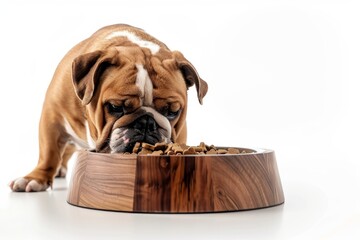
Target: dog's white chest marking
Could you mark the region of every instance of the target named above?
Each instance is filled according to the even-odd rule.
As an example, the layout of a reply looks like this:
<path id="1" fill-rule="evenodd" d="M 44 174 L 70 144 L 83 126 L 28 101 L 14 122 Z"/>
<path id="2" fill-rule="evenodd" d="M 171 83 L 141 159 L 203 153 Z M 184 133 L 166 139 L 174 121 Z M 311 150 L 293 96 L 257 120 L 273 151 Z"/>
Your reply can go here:
<path id="1" fill-rule="evenodd" d="M 85 121 L 86 134 L 87 140 L 88 145 L 90 149 L 94 149 L 96 148 L 96 144 L 93 138 L 91 137 L 90 130 L 89 126 L 88 121 Z"/>
<path id="2" fill-rule="evenodd" d="M 132 33 L 128 31 L 117 31 L 110 33 L 110 34 L 104 38 L 108 40 L 117 37 L 125 37 L 132 42 L 136 44 L 141 47 L 147 48 L 152 52 L 150 53 L 155 54 L 159 51 L 160 47 L 159 45 L 150 41 L 147 41 L 140 38 L 133 33 Z"/>
<path id="3" fill-rule="evenodd" d="M 75 132 L 65 117 L 64 120 L 64 126 L 66 131 L 69 135 L 71 138 L 71 139 L 78 147 L 88 149 L 95 149 L 96 145 L 90 134 L 90 131 L 89 126 L 87 120 L 85 123 L 86 133 L 87 141 L 84 140 L 79 137 Z"/>
<path id="4" fill-rule="evenodd" d="M 143 65 L 139 64 L 136 64 L 136 67 L 138 71 L 136 79 L 136 86 L 140 89 L 141 93 L 141 98 L 143 101 L 143 105 L 146 106 L 152 106 L 153 96 L 152 91 L 153 93 L 153 85 L 151 80 L 146 69 L 144 69 Z"/>

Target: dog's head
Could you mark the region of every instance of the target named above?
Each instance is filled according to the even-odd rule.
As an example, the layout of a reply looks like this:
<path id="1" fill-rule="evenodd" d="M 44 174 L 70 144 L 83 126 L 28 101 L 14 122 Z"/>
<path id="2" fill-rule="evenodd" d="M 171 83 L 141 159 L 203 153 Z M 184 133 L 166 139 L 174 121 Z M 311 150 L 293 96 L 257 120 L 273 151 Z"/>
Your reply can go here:
<path id="1" fill-rule="evenodd" d="M 86 109 L 86 113 L 92 138 L 96 143 L 96 150 L 104 152 L 121 152 L 130 151 L 136 142 L 146 142 L 152 144 L 159 142 L 179 142 L 186 141 L 186 127 L 185 122 L 187 106 L 187 89 L 192 86 L 196 86 L 198 97 L 200 104 L 207 91 L 207 83 L 201 79 L 193 66 L 180 52 L 162 49 L 154 56 L 148 49 L 135 46 L 127 47 L 113 47 L 107 50 L 91 52 L 77 57 L 73 62 L 72 71 L 73 83 L 77 95 Z"/>

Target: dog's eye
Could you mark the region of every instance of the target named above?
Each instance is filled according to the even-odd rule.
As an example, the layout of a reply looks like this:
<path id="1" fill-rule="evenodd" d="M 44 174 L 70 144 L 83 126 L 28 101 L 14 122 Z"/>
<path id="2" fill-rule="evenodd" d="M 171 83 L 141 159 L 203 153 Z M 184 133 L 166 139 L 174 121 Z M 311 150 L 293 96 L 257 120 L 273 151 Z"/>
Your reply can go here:
<path id="1" fill-rule="evenodd" d="M 170 111 L 169 109 L 165 115 L 166 118 L 170 120 L 174 120 L 180 113 L 180 110 L 176 111 Z"/>
<path id="2" fill-rule="evenodd" d="M 124 110 L 122 106 L 120 106 L 109 103 L 108 105 L 108 109 L 109 113 L 118 117 L 122 116 L 124 114 Z"/>

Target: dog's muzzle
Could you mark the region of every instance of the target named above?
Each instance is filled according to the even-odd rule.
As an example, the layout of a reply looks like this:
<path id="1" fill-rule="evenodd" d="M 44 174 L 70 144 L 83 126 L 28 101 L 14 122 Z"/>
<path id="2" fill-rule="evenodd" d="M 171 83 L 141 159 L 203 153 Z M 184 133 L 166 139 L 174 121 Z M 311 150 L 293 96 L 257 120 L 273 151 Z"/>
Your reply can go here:
<path id="1" fill-rule="evenodd" d="M 165 142 L 170 143 L 170 138 L 169 123 L 165 124 L 164 121 L 156 121 L 152 113 L 147 113 L 135 119 L 136 120 L 124 127 L 120 127 L 113 130 L 110 139 L 110 147 L 112 153 L 131 152 L 136 142 L 145 142 L 150 144 L 154 144 L 160 142 Z"/>

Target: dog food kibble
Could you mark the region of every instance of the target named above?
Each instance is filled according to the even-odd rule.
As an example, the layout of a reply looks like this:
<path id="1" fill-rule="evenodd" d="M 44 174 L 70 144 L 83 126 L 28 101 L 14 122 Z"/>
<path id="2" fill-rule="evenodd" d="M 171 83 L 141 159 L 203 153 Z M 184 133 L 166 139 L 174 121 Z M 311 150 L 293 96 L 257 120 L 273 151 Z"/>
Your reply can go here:
<path id="1" fill-rule="evenodd" d="M 137 142 L 134 146 L 132 150 L 132 154 L 147 155 L 184 155 L 219 154 L 238 154 L 251 153 L 252 151 L 241 150 L 237 148 L 218 148 L 213 145 L 207 145 L 202 142 L 197 146 L 188 146 L 184 144 L 172 143 L 167 144 L 165 143 L 157 143 L 153 145 L 147 143 L 143 143 Z"/>

